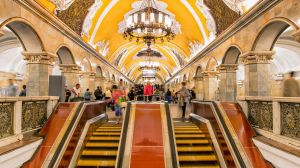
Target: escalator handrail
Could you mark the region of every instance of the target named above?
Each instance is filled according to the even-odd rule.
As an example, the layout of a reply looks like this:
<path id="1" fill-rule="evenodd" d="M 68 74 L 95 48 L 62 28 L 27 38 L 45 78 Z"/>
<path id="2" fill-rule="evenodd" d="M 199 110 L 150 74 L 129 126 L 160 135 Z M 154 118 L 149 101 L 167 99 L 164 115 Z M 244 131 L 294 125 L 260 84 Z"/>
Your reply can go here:
<path id="1" fill-rule="evenodd" d="M 168 132 L 170 143 L 171 154 L 172 158 L 172 162 L 173 168 L 177 168 L 181 167 L 179 165 L 179 161 L 177 149 L 177 145 L 174 144 L 176 144 L 175 140 L 175 136 L 173 123 L 170 111 L 169 104 L 167 103 L 165 103 L 166 112 L 167 124 Z"/>
<path id="2" fill-rule="evenodd" d="M 125 152 L 125 150 L 127 135 L 129 122 L 131 109 L 131 102 L 128 102 L 127 104 L 126 113 L 124 119 L 124 123 L 123 121 L 121 135 L 119 144 L 118 153 L 116 160 L 117 160 L 116 164 L 116 168 L 122 168 L 123 161 Z"/>
<path id="3" fill-rule="evenodd" d="M 191 113 L 189 117 L 201 123 L 207 124 L 206 125 L 209 132 L 209 134 L 212 140 L 212 143 L 216 151 L 217 152 L 215 152 L 218 158 L 220 164 L 222 168 L 227 168 L 227 165 L 224 158 L 226 158 L 225 157 L 222 151 L 221 153 L 221 148 L 217 138 L 217 135 L 211 124 L 211 122 L 209 120 L 202 117 L 198 115 Z"/>
<path id="4" fill-rule="evenodd" d="M 208 104 L 211 106 L 212 110 L 214 113 L 219 125 L 221 129 L 221 131 L 225 134 L 223 134 L 229 148 L 230 148 L 233 150 L 232 154 L 237 166 L 242 167 L 240 168 L 252 167 L 248 160 L 241 156 L 246 156 L 246 154 L 243 148 L 237 146 L 236 142 L 233 137 L 227 126 L 221 113 L 216 103 L 217 102 L 212 101 L 194 100 L 192 100 L 192 103 L 203 103 Z M 247 165 L 249 166 L 246 166 Z"/>

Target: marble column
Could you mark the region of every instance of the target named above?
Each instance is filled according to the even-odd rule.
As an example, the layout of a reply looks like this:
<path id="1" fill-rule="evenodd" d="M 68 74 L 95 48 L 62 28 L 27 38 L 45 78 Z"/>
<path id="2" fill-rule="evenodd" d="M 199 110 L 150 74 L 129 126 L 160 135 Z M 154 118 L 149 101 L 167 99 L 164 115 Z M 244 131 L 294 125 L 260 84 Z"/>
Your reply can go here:
<path id="1" fill-rule="evenodd" d="M 245 82 L 244 80 L 245 92 L 246 96 L 262 96 L 267 97 L 271 96 L 271 91 L 270 62 L 272 59 L 275 52 L 271 51 L 250 51 L 241 56 L 241 60 L 245 67 Z"/>
<path id="2" fill-rule="evenodd" d="M 53 64 L 54 61 L 56 56 L 47 52 L 23 52 L 24 60 L 28 61 L 27 62 L 28 73 L 27 94 L 29 96 L 48 96 L 49 86 L 49 76 L 51 73 L 50 69 Z"/>
<path id="3" fill-rule="evenodd" d="M 204 91 L 203 82 L 204 84 L 203 79 L 203 77 L 199 76 L 201 77 L 194 77 L 194 83 L 196 95 L 196 99 L 203 100 L 204 98 Z"/>
<path id="4" fill-rule="evenodd" d="M 220 95 L 220 101 L 224 101 L 233 102 L 236 100 L 237 92 L 237 85 L 236 76 L 236 72 L 238 65 L 236 64 L 223 64 L 218 67 L 219 74 L 220 72 L 220 81 L 219 85 Z"/>
<path id="5" fill-rule="evenodd" d="M 93 72 L 80 72 L 80 83 L 83 94 L 85 92 L 88 87 L 91 93 L 92 92 L 95 90 L 95 73 Z"/>
<path id="6" fill-rule="evenodd" d="M 215 100 L 217 99 L 217 95 L 216 93 L 218 89 L 218 83 L 217 76 L 218 72 L 216 71 L 204 71 L 203 73 L 202 71 L 203 77 L 203 84 L 204 96 L 204 100 Z"/>
<path id="7" fill-rule="evenodd" d="M 80 68 L 78 65 L 74 64 L 62 64 L 60 65 L 60 69 L 62 73 L 62 74 L 65 78 L 67 87 L 70 89 L 74 87 L 78 82 L 79 84 L 79 74 L 78 76 Z"/>
<path id="8" fill-rule="evenodd" d="M 101 90 L 106 90 L 105 85 L 105 77 L 97 77 L 96 75 L 95 80 L 95 88 L 99 86 L 103 89 Z"/>

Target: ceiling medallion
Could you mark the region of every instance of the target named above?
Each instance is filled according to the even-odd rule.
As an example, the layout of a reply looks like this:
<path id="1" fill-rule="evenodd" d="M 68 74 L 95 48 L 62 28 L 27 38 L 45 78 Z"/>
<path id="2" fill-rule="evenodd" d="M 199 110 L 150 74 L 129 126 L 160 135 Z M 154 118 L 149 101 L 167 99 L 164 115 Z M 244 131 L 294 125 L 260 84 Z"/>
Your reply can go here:
<path id="1" fill-rule="evenodd" d="M 135 9 L 124 16 L 125 19 L 119 25 L 119 32 L 123 35 L 124 39 L 128 39 L 130 41 L 135 41 L 137 42 L 144 41 L 146 45 L 150 48 L 151 44 L 155 43 L 157 41 L 163 42 L 173 40 L 176 35 L 180 33 L 180 25 L 175 19 L 174 15 L 169 12 L 165 9 L 167 6 L 165 3 L 161 2 L 156 3 L 156 0 L 144 0 L 132 5 Z M 139 7 L 136 5 L 139 4 Z"/>
<path id="2" fill-rule="evenodd" d="M 155 72 L 160 70 L 160 64 L 159 62 L 145 61 L 144 62 L 140 62 L 140 66 L 138 70 L 140 71 L 151 70 Z"/>

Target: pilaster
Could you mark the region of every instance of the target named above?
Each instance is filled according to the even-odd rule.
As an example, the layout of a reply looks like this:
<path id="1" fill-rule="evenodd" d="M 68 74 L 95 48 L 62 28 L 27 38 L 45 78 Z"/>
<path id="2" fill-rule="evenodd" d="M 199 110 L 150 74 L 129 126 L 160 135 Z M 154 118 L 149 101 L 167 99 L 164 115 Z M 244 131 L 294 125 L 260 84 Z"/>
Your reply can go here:
<path id="1" fill-rule="evenodd" d="M 80 75 L 80 80 L 81 88 L 83 93 L 85 92 L 88 87 L 89 89 L 92 93 L 95 89 L 94 81 L 95 79 L 95 73 L 93 72 L 81 72 L 79 73 Z"/>
<path id="2" fill-rule="evenodd" d="M 220 83 L 219 87 L 220 91 L 220 100 L 223 101 L 228 101 L 232 102 L 236 100 L 237 90 L 236 71 L 238 69 L 238 65 L 236 64 L 222 64 L 217 68 L 220 74 Z"/>
<path id="3" fill-rule="evenodd" d="M 204 100 L 216 100 L 217 97 L 218 83 L 217 77 L 218 73 L 217 71 L 204 71 L 203 73 L 202 71 L 203 79 Z"/>
<path id="4" fill-rule="evenodd" d="M 28 61 L 27 62 L 28 72 L 28 80 L 27 87 L 28 91 L 27 92 L 28 96 L 48 96 L 49 82 L 49 78 L 51 67 L 52 66 L 56 56 L 53 54 L 46 52 L 23 52 L 24 60 Z"/>
<path id="5" fill-rule="evenodd" d="M 70 89 L 74 87 L 78 82 L 79 84 L 79 76 L 78 74 L 80 70 L 80 67 L 78 65 L 74 64 L 62 64 L 60 65 L 60 69 L 62 73 L 62 74 L 65 78 L 67 87 Z"/>
<path id="6" fill-rule="evenodd" d="M 194 82 L 195 90 L 196 94 L 196 98 L 202 100 L 204 99 L 204 87 L 203 78 L 202 76 L 198 76 L 197 78 L 197 76 L 193 78 Z"/>
<path id="7" fill-rule="evenodd" d="M 246 96 L 270 96 L 271 94 L 271 89 L 270 68 L 270 63 L 273 58 L 273 55 L 276 53 L 273 51 L 250 51 L 241 56 L 241 62 L 244 64 L 245 68 L 245 83 L 244 81 L 245 88 L 245 92 Z"/>

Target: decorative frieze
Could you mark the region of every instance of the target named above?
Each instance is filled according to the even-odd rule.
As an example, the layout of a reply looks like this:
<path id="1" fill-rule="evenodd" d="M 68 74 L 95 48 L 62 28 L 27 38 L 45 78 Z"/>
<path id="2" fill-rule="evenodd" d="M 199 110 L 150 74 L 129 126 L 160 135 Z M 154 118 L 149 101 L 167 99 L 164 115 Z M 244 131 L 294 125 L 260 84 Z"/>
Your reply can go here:
<path id="1" fill-rule="evenodd" d="M 271 59 L 272 60 L 275 53 L 274 51 L 250 51 L 248 52 L 247 52 L 240 57 L 241 62 L 246 65 L 251 64 L 270 64 Z"/>
<path id="2" fill-rule="evenodd" d="M 203 77 L 206 78 L 212 78 L 217 77 L 218 73 L 217 71 L 206 71 L 202 72 Z"/>
<path id="3" fill-rule="evenodd" d="M 26 60 L 28 64 L 40 64 L 53 65 L 53 64 L 55 61 L 56 56 L 53 54 L 46 52 L 22 52 L 23 56 L 24 56 L 24 60 Z"/>
<path id="4" fill-rule="evenodd" d="M 13 129 L 13 119 L 14 107 L 14 103 L 10 102 L 2 102 L 4 103 L 0 103 L 0 138 L 4 138 L 10 136 L 14 134 Z"/>
<path id="5" fill-rule="evenodd" d="M 248 101 L 248 119 L 251 124 L 255 127 L 269 131 L 272 131 L 273 129 L 273 107 L 272 102 L 258 101 Z"/>
<path id="6" fill-rule="evenodd" d="M 295 39 L 296 40 L 300 43 L 300 30 L 296 30 L 298 31 L 294 31 L 292 34 L 292 35 Z M 0 34 L 0 36 L 1 36 L 1 35 Z"/>
<path id="7" fill-rule="evenodd" d="M 285 136 L 293 138 L 300 139 L 300 103 L 292 103 L 282 102 L 281 104 L 280 102 L 281 116 L 281 122 L 282 124 L 281 129 L 281 134 Z"/>
<path id="8" fill-rule="evenodd" d="M 22 130 L 23 132 L 33 130 L 39 128 L 43 126 L 47 119 L 47 101 L 24 101 L 22 104 Z"/>
<path id="9" fill-rule="evenodd" d="M 228 73 L 232 72 L 230 73 L 235 73 L 238 68 L 238 65 L 236 64 L 223 64 L 219 66 L 218 65 L 217 69 L 220 73 L 224 72 L 225 73 L 229 72 Z"/>

